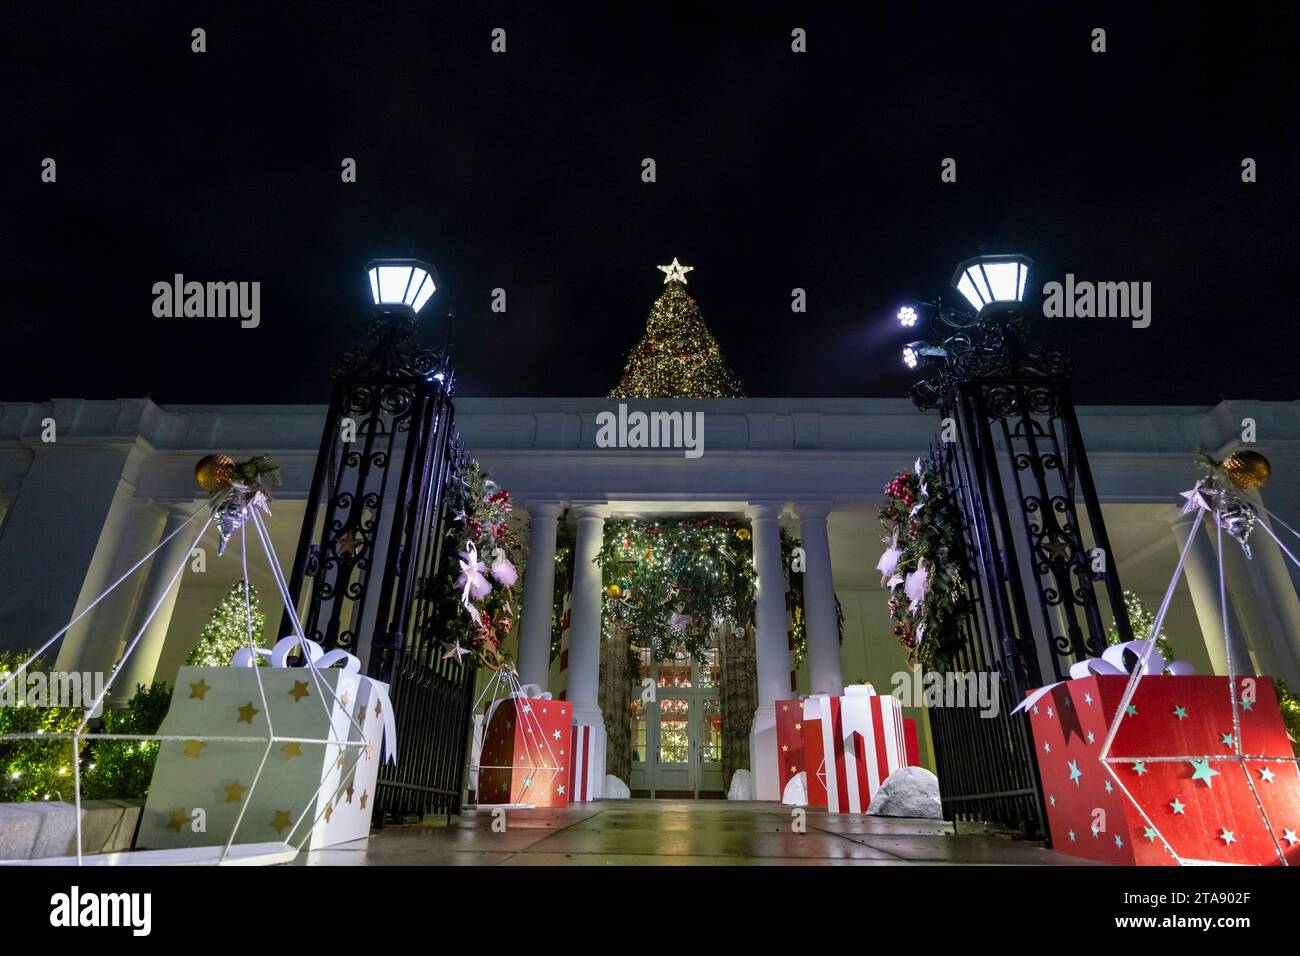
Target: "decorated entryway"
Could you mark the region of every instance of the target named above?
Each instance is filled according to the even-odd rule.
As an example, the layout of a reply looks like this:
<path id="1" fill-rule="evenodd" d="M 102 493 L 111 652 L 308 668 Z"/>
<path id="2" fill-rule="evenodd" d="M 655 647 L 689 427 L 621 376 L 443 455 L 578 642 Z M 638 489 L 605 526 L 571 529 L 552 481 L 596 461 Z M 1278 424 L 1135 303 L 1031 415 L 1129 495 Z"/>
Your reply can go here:
<path id="1" fill-rule="evenodd" d="M 725 796 L 722 756 L 723 752 L 723 722 L 719 692 L 720 671 L 717 649 L 709 650 L 703 664 L 683 655 L 670 663 L 656 664 L 648 660 L 648 652 L 642 655 L 642 672 L 651 671 L 650 678 L 643 678 L 642 689 L 630 703 L 631 724 L 630 785 L 634 797 L 719 798 Z"/>

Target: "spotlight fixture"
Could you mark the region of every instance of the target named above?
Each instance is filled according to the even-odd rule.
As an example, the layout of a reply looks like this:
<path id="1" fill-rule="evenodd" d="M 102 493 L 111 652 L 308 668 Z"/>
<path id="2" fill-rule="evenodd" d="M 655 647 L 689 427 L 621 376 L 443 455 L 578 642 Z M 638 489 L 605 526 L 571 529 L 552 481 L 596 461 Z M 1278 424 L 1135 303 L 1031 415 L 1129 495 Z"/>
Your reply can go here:
<path id="1" fill-rule="evenodd" d="M 922 379 L 911 386 L 909 390 L 909 394 L 917 408 L 926 409 L 933 407 L 940 402 L 941 394 L 939 387 L 934 383 L 926 379 Z"/>
<path id="2" fill-rule="evenodd" d="M 915 309 L 910 306 L 904 306 L 897 312 L 897 317 L 901 325 L 908 328 L 915 326 L 918 320 L 918 315 Z"/>
<path id="3" fill-rule="evenodd" d="M 943 346 L 933 346 L 923 341 L 916 341 L 907 344 L 903 350 L 903 362 L 910 370 L 922 366 L 932 364 L 932 360 L 936 358 L 947 358 L 948 350 Z"/>

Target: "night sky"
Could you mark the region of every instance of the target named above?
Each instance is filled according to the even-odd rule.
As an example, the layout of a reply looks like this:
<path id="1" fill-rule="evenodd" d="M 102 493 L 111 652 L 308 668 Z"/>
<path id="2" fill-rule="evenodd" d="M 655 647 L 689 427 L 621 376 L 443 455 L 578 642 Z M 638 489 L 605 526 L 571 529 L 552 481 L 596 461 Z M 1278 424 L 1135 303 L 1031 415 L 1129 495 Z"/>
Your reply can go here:
<path id="1" fill-rule="evenodd" d="M 613 386 L 674 256 L 695 267 L 688 287 L 751 396 L 904 396 L 910 379 L 897 358 L 906 337 L 892 316 L 906 299 L 944 294 L 955 262 L 977 252 L 1022 251 L 1035 259 L 1032 298 L 1053 278 L 1152 282 L 1153 325 L 1138 331 L 1121 319 L 1035 319 L 1039 339 L 1074 353 L 1076 398 L 1089 403 L 1212 403 L 1218 396 L 1293 400 L 1297 257 L 1300 252 L 1300 123 L 1295 4 L 1141 4 L 855 4 L 856 12 L 758 4 L 211 3 L 43 2 L 0 9 L 0 306 L 9 345 L 0 400 L 152 396 L 161 403 L 325 400 L 327 355 L 361 338 L 370 294 L 361 268 L 373 256 L 412 253 L 436 264 L 444 285 L 423 316 L 436 343 L 445 310 L 455 310 L 459 395 L 598 396 Z M 235 319 L 154 319 L 151 286 L 178 273 L 189 279 L 262 282 L 261 327 L 243 331 Z M 808 313 L 790 313 L 791 288 L 807 290 Z M 1107 29 L 1107 53 L 1090 53 L 1092 27 Z M 507 30 L 507 54 L 489 51 L 492 27 Z M 208 53 L 190 53 L 192 27 L 206 29 Z M 807 29 L 808 53 L 790 52 L 792 28 Z M 358 183 L 340 182 L 342 158 L 357 159 Z M 957 159 L 957 184 L 940 182 L 942 158 Z M 489 311 L 492 288 L 507 290 L 508 313 Z M 1242 158 L 1257 160 L 1259 182 L 1241 183 Z M 57 159 L 57 183 L 40 182 L 42 158 Z M 641 182 L 642 158 L 656 159 L 658 182 Z"/>

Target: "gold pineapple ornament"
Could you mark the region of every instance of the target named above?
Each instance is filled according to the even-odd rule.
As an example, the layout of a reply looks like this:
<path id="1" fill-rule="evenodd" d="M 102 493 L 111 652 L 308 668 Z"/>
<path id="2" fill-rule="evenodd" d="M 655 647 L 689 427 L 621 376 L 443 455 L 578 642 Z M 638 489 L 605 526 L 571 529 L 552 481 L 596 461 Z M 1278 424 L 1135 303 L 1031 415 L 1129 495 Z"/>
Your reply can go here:
<path id="1" fill-rule="evenodd" d="M 1271 465 L 1266 457 L 1254 451 L 1243 450 L 1235 452 L 1223 461 L 1221 466 L 1229 481 L 1239 489 L 1247 491 L 1257 490 L 1266 482 L 1271 473 Z"/>
<path id="2" fill-rule="evenodd" d="M 209 493 L 214 494 L 230 487 L 234 479 L 236 463 L 227 455 L 214 453 L 203 457 L 195 465 L 195 477 L 199 486 Z"/>

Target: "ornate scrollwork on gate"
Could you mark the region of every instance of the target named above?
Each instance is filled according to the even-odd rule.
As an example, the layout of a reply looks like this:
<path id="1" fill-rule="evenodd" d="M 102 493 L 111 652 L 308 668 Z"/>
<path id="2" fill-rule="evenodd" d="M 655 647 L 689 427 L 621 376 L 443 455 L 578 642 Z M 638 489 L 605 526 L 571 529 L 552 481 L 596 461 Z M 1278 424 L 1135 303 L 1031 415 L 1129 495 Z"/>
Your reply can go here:
<path id="1" fill-rule="evenodd" d="M 990 380 L 979 384 L 988 423 L 998 428 L 1009 455 L 1010 470 L 1022 520 L 1028 561 L 1026 569 L 1038 591 L 1041 623 L 1052 651 L 1054 672 L 1061 674 L 1069 660 L 1099 655 L 1105 648 L 1105 632 L 1096 592 L 1096 578 L 1077 509 L 1078 484 L 1073 464 L 1079 457 L 1067 454 L 1070 436 L 1062 434 L 1067 396 L 1063 379 Z"/>
<path id="2" fill-rule="evenodd" d="M 366 333 L 371 346 L 358 345 L 349 350 L 335 354 L 329 362 L 330 374 L 337 379 L 352 378 L 403 378 L 426 379 L 448 365 L 447 347 L 436 349 L 410 345 L 419 327 L 416 316 L 386 313 L 373 319 Z"/>

